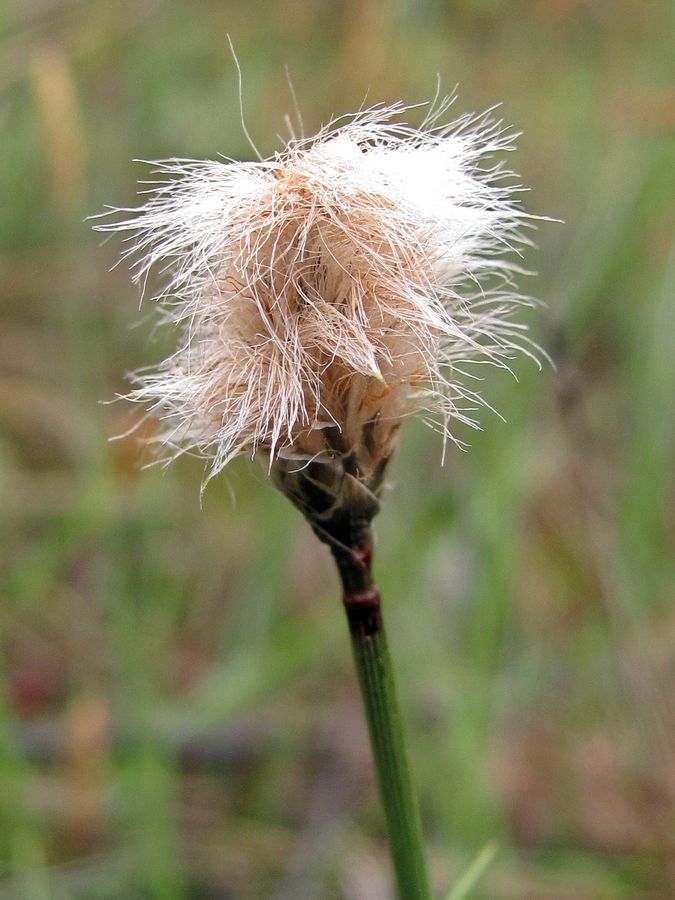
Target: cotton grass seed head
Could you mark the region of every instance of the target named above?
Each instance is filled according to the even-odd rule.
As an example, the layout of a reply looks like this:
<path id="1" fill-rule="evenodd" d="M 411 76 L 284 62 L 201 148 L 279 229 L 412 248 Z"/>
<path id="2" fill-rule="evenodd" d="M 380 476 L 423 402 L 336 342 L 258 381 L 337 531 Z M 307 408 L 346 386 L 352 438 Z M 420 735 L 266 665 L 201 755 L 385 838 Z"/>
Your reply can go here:
<path id="1" fill-rule="evenodd" d="M 464 117 L 443 125 L 448 100 L 433 109 L 420 129 L 397 123 L 407 111 L 402 105 L 378 107 L 327 125 L 313 139 L 290 139 L 279 153 L 259 162 L 169 160 L 155 163 L 148 200 L 137 209 L 120 210 L 97 228 L 128 233 L 125 253 L 143 291 L 154 269 L 161 283 L 156 300 L 163 323 L 176 329 L 178 350 L 159 365 L 135 374 L 132 399 L 148 405 L 164 424 L 158 439 L 170 455 L 192 450 L 209 460 L 209 475 L 217 474 L 237 453 L 263 454 L 271 468 L 286 473 L 338 458 L 357 460 L 356 471 L 376 488 L 402 422 L 415 414 L 456 442 L 456 425 L 478 427 L 478 411 L 485 403 L 478 390 L 480 362 L 507 367 L 517 350 L 529 353 L 524 327 L 512 318 L 524 301 L 512 284 L 527 218 L 513 198 L 519 189 L 498 159 L 513 146 L 511 133 L 489 115 Z"/>

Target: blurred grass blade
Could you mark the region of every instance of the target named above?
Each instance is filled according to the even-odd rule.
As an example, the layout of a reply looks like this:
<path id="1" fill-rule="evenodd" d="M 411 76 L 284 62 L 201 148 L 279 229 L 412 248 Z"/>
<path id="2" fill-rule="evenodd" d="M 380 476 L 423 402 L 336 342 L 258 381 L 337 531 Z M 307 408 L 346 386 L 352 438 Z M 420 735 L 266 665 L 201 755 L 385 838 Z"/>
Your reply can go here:
<path id="1" fill-rule="evenodd" d="M 445 900 L 464 900 L 474 888 L 487 869 L 493 861 L 497 853 L 499 848 L 496 842 L 490 841 L 479 852 L 469 866 L 461 876 Z"/>

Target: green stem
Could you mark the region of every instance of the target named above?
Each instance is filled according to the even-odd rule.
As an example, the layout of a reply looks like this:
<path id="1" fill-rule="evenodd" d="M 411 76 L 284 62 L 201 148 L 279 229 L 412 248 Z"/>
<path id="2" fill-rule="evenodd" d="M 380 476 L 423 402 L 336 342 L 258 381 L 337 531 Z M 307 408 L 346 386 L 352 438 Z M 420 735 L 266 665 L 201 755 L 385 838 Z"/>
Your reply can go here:
<path id="1" fill-rule="evenodd" d="M 419 811 L 407 756 L 404 730 L 397 698 L 392 664 L 383 623 L 379 591 L 370 578 L 370 552 L 362 556 L 356 570 L 342 554 L 336 554 L 345 589 L 344 602 L 350 629 L 354 658 L 367 719 L 371 746 L 377 773 L 399 893 L 401 900 L 431 900 L 431 891 L 427 869 Z"/>
<path id="2" fill-rule="evenodd" d="M 351 633 L 354 657 L 368 724 L 371 745 L 384 809 L 400 900 L 431 900 L 419 812 L 406 752 L 405 739 L 396 693 L 392 666 L 383 624 L 379 591 L 371 576 L 372 548 L 371 522 L 379 507 L 378 494 L 388 459 L 374 452 L 377 447 L 373 442 L 374 419 L 363 430 L 362 440 L 348 451 L 340 428 L 326 429 L 323 436 L 331 453 L 330 460 L 315 461 L 298 468 L 296 461 L 275 460 L 272 471 L 276 485 L 304 514 L 319 539 L 330 546 L 341 577 L 344 603 Z"/>

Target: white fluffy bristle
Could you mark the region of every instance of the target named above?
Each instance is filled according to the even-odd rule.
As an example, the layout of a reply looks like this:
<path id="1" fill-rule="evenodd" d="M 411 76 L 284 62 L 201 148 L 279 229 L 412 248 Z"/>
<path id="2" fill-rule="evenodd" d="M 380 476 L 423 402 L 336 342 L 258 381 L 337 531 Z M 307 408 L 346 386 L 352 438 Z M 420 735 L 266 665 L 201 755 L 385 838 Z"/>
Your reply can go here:
<path id="1" fill-rule="evenodd" d="M 264 451 L 271 457 L 315 458 L 325 450 L 322 430 L 337 425 L 347 446 L 358 440 L 365 423 L 375 426 L 383 454 L 390 452 L 395 425 L 416 412 L 449 436 L 453 419 L 477 427 L 474 412 L 483 403 L 467 366 L 478 361 L 507 365 L 515 350 L 529 351 L 522 325 L 512 322 L 514 310 L 525 301 L 513 288 L 514 252 L 527 216 L 515 205 L 513 180 L 498 164 L 481 169 L 484 160 L 513 146 L 508 132 L 488 117 L 467 117 L 439 127 L 437 110 L 420 130 L 393 123 L 405 108 L 396 106 L 370 110 L 324 128 L 311 140 L 291 141 L 271 159 L 255 162 L 171 160 L 154 164 L 158 178 L 146 203 L 96 227 L 102 230 L 127 232 L 134 279 L 143 285 L 154 268 L 165 281 L 155 300 L 180 335 L 178 350 L 154 369 L 136 374 L 133 399 L 148 404 L 165 422 L 160 441 L 173 452 L 196 450 L 211 461 L 210 474 L 217 474 L 236 453 Z"/>

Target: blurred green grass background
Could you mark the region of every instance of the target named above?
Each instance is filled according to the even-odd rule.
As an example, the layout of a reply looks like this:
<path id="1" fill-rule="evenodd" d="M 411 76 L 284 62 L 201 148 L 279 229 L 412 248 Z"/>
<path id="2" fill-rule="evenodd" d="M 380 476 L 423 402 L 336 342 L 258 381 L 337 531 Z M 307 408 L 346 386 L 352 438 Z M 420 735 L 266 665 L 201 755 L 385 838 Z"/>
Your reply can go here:
<path id="1" fill-rule="evenodd" d="M 121 247 L 114 239 L 101 247 L 83 219 L 107 203 L 132 204 L 141 169 L 132 158 L 250 156 L 239 122 L 236 77 L 225 34 L 231 33 L 244 73 L 244 102 L 249 130 L 264 153 L 272 152 L 292 104 L 283 69 L 288 64 L 308 131 L 367 102 L 428 99 L 439 72 L 444 88 L 459 85 L 458 113 L 504 101 L 503 116 L 524 134 L 512 163 L 530 187 L 527 208 L 567 222 L 541 225 L 530 263 L 540 273 L 524 287 L 549 305 L 530 316 L 534 335 L 556 359 L 557 372 L 519 361 L 514 378 L 488 375 L 485 393 L 508 422 L 488 417 L 467 454 L 452 450 L 443 469 L 438 437 L 412 424 L 403 437 L 378 527 L 377 574 L 383 590 L 438 895 L 443 897 L 487 841 L 497 841 L 499 853 L 469 896 L 486 900 L 664 900 L 675 895 L 675 619 L 674 500 L 675 326 L 673 6 L 668 2 L 581 0 L 396 0 L 236 2 L 157 0 L 8 0 L 0 11 L 0 528 L 2 690 L 0 694 L 0 898 L 108 900 L 210 898 L 390 898 L 387 851 L 336 582 L 327 553 L 251 461 L 239 460 L 198 499 L 202 467 L 194 460 L 142 471 L 145 454 L 135 438 L 107 442 L 132 424 L 134 409 L 99 403 L 125 389 L 124 372 L 162 356 L 123 266 L 110 271 Z"/>

